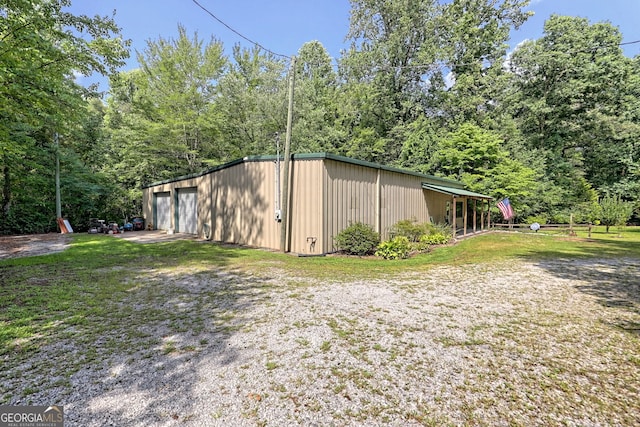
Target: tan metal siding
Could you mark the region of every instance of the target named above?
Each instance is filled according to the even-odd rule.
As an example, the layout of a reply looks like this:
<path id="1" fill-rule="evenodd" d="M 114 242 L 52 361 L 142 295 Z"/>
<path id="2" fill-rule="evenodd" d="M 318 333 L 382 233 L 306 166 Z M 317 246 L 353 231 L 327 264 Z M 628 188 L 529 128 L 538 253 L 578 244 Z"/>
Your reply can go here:
<path id="1" fill-rule="evenodd" d="M 335 251 L 334 236 L 354 222 L 361 222 L 376 227 L 376 185 L 378 170 L 363 166 L 329 160 L 325 160 L 325 184 L 324 239 L 323 252 L 330 252 Z"/>
<path id="2" fill-rule="evenodd" d="M 278 249 L 280 242 L 280 224 L 274 220 L 275 204 L 275 162 L 267 161 L 243 163 L 209 174 L 211 193 L 210 209 L 213 240 L 236 243 L 253 246 Z"/>
<path id="3" fill-rule="evenodd" d="M 450 219 L 446 218 L 446 211 L 447 203 L 451 203 L 452 199 L 450 195 L 428 190 L 424 190 L 427 198 L 427 202 L 428 208 L 430 215 L 430 219 L 436 224 L 442 224 L 449 223 Z"/>
<path id="4" fill-rule="evenodd" d="M 323 217 L 323 183 L 322 179 L 324 166 L 322 160 L 295 160 L 291 165 L 290 175 L 292 179 L 291 184 L 292 193 L 289 205 L 289 217 L 291 226 L 290 251 L 301 254 L 319 254 L 324 253 Z"/>
<path id="5" fill-rule="evenodd" d="M 375 167 L 325 158 L 293 160 L 291 167 L 291 196 L 289 202 L 290 233 L 288 240 L 290 252 L 305 254 L 320 254 L 334 251 L 334 236 L 352 223 L 359 222 L 369 224 L 379 231 L 383 239 L 388 238 L 390 227 L 400 220 L 413 219 L 423 223 L 432 220 L 437 223 L 445 222 L 446 203 L 451 200 L 449 195 L 422 189 L 422 182 L 430 179 Z M 153 194 L 159 192 L 171 192 L 171 220 L 175 229 L 175 196 L 177 188 L 198 187 L 198 235 L 203 238 L 280 250 L 280 230 L 283 225 L 275 220 L 276 199 L 275 162 L 271 160 L 249 160 L 214 171 L 203 176 L 157 185 L 143 190 L 143 211 L 148 224 L 153 218 Z M 317 239 L 314 247 L 311 238 Z"/>
<path id="6" fill-rule="evenodd" d="M 429 221 L 429 212 L 426 191 L 422 189 L 422 178 L 388 171 L 381 171 L 381 238 L 384 240 L 388 238 L 390 228 L 400 220 L 415 220 L 421 223 Z"/>

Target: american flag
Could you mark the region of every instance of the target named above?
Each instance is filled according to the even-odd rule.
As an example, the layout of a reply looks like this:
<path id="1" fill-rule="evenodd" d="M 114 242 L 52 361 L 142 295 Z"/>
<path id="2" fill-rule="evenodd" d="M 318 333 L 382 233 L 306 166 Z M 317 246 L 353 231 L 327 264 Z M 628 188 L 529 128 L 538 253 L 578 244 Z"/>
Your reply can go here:
<path id="1" fill-rule="evenodd" d="M 504 199 L 497 203 L 497 206 L 500 210 L 505 220 L 507 220 L 513 217 L 514 216 L 514 212 L 511 206 L 508 198 L 504 198 Z"/>

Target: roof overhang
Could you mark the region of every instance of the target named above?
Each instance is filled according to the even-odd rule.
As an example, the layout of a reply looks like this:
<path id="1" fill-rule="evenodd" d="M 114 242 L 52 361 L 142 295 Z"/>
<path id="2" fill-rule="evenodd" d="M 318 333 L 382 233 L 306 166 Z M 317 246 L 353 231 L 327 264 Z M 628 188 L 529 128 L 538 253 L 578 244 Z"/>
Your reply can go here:
<path id="1" fill-rule="evenodd" d="M 450 195 L 457 197 L 465 197 L 477 199 L 493 199 L 493 197 L 486 195 L 481 194 L 458 188 L 449 187 L 445 186 L 435 185 L 423 182 L 421 187 L 424 189 L 438 192 Z"/>

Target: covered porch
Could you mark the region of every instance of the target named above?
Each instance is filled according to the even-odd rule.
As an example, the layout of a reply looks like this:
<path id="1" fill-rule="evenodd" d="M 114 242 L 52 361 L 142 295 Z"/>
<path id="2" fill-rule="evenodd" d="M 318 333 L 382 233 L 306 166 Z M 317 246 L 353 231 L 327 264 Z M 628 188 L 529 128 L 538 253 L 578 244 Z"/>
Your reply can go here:
<path id="1" fill-rule="evenodd" d="M 428 183 L 423 183 L 422 188 L 428 190 L 450 195 L 451 200 L 447 202 L 445 218 L 447 223 L 452 227 L 452 236 L 465 236 L 490 229 L 490 203 L 493 197 L 481 194 L 458 188 L 436 185 Z"/>

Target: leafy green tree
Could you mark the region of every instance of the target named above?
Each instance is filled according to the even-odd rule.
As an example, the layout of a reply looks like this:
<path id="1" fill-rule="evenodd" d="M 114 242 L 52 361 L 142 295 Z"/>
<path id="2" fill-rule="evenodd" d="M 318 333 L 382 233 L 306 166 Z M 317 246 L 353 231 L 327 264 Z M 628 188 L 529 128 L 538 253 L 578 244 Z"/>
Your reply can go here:
<path id="1" fill-rule="evenodd" d="M 397 160 L 401 150 L 401 142 L 395 139 L 391 133 L 396 126 L 410 122 L 421 115 L 429 101 L 428 91 L 432 78 L 437 78 L 439 71 L 435 66 L 440 46 L 439 30 L 442 8 L 436 0 L 414 0 L 398 2 L 390 2 L 382 0 L 352 0 L 350 29 L 347 37 L 352 41 L 351 47 L 342 58 L 340 66 L 349 100 L 347 106 L 358 113 L 343 122 L 350 144 L 347 153 L 360 155 L 362 159 L 386 163 Z"/>
<path id="2" fill-rule="evenodd" d="M 231 64 L 219 82 L 219 97 L 216 102 L 220 112 L 221 132 L 228 148 L 227 158 L 235 158 L 255 154 L 276 153 L 275 133 L 284 133 L 286 128 L 287 112 L 287 96 L 288 92 L 287 79 L 288 62 L 265 54 L 258 49 L 243 49 L 238 46 L 234 46 Z"/>
<path id="3" fill-rule="evenodd" d="M 529 4 L 529 0 L 455 0 L 446 4 L 441 29 L 443 36 L 443 60 L 450 72 L 449 79 L 453 82 L 446 96 L 446 103 L 442 106 L 456 123 L 474 122 L 480 125 L 500 103 L 500 96 L 503 89 L 503 64 L 508 46 L 508 42 L 511 29 L 518 29 L 534 13 L 523 10 Z"/>
<path id="4" fill-rule="evenodd" d="M 622 201 L 620 197 L 606 196 L 600 200 L 601 224 L 606 225 L 606 231 L 608 234 L 610 226 L 624 226 L 633 214 L 633 203 Z"/>
<path id="5" fill-rule="evenodd" d="M 460 180 L 466 184 L 470 190 L 484 194 L 490 195 L 498 199 L 509 197 L 519 216 L 530 214 L 531 208 L 526 202 L 535 195 L 539 173 L 534 170 L 511 158 L 510 154 L 500 146 L 502 142 L 497 134 L 482 129 L 475 125 L 466 123 L 462 125 L 457 131 L 451 133 L 441 141 L 435 156 L 436 160 L 436 171 L 452 178 Z"/>
<path id="6" fill-rule="evenodd" d="M 609 23 L 590 24 L 588 19 L 553 15 L 545 24 L 543 38 L 523 43 L 509 59 L 514 83 L 513 112 L 529 147 L 537 149 L 544 156 L 548 177 L 564 191 L 563 200 L 566 208 L 584 201 L 582 187 L 574 185 L 584 177 L 589 185 L 601 191 L 608 191 L 621 181 L 634 183 L 633 169 L 637 166 L 638 152 L 636 142 L 638 138 L 637 113 L 638 103 L 636 94 L 638 87 L 633 61 L 624 56 L 620 47 L 622 36 L 617 28 Z"/>
<path id="7" fill-rule="evenodd" d="M 219 163 L 225 156 L 225 148 L 220 146 L 219 116 L 214 103 L 217 93 L 216 82 L 221 76 L 226 63 L 222 43 L 212 38 L 205 46 L 196 33 L 190 40 L 184 27 L 179 25 L 177 39 L 168 40 L 161 38 L 155 41 L 148 41 L 144 52 L 138 54 L 138 59 L 147 81 L 146 90 L 152 101 L 147 106 L 148 119 L 153 123 L 152 130 L 156 137 L 154 145 L 163 151 L 163 155 L 182 165 L 184 172 L 191 173 L 202 170 L 206 165 Z"/>
<path id="8" fill-rule="evenodd" d="M 292 135 L 292 149 L 298 152 L 338 152 L 344 140 L 344 134 L 336 124 L 338 113 L 337 101 L 338 81 L 337 75 L 333 68 L 332 59 L 322 44 L 316 40 L 304 44 L 297 54 L 294 104 L 295 117 Z"/>
<path id="9" fill-rule="evenodd" d="M 76 16 L 64 10 L 71 2 L 67 0 L 7 0 L 0 7 L 0 138 L 0 163 L 2 188 L 1 233 L 28 231 L 23 218 L 32 218 L 29 222 L 42 231 L 55 222 L 51 201 L 54 190 L 52 175 L 45 173 L 35 180 L 30 174 L 34 171 L 50 170 L 55 152 L 50 148 L 55 134 L 68 135 L 86 111 L 84 104 L 93 91 L 82 88 L 73 81 L 76 72 L 87 76 L 93 73 L 112 74 L 128 56 L 128 41 L 124 41 L 113 18 Z M 60 138 L 63 144 L 73 139 Z M 63 149 L 58 153 L 63 156 L 68 152 Z M 27 205 L 34 212 L 26 214 Z M 32 163 L 30 168 L 25 168 L 25 163 Z M 50 192 L 41 190 L 51 188 Z"/>

